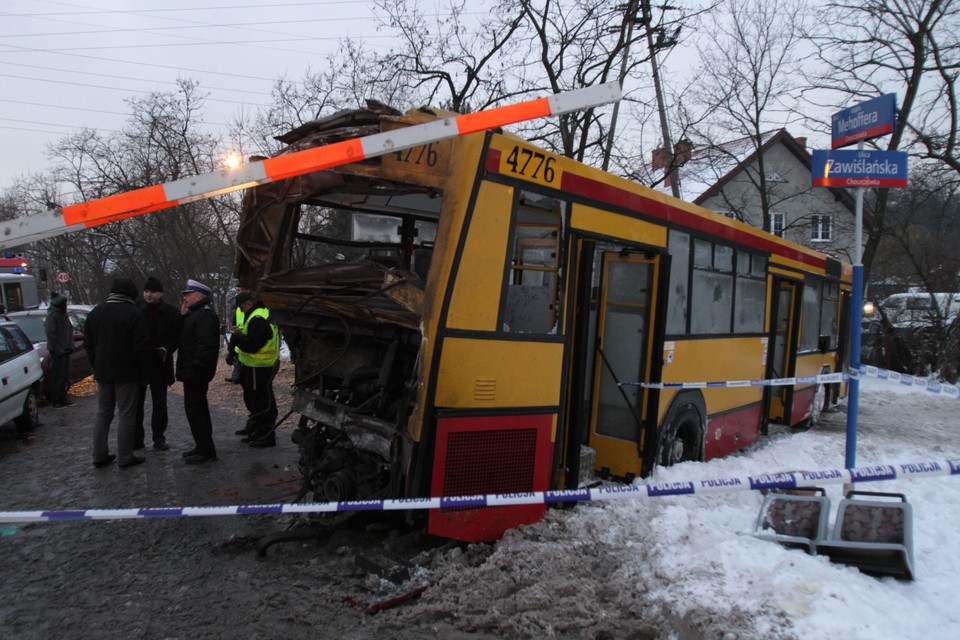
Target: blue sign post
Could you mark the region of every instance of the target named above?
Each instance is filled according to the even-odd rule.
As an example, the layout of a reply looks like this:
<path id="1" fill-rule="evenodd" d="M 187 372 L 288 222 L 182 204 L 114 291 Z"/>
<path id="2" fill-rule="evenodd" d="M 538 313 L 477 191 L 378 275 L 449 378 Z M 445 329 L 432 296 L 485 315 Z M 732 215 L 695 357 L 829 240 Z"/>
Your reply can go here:
<path id="1" fill-rule="evenodd" d="M 853 266 L 850 353 L 850 367 L 857 371 L 860 367 L 864 280 L 862 258 L 862 215 L 864 187 L 902 187 L 907 185 L 907 162 L 905 152 L 864 151 L 863 141 L 891 133 L 896 129 L 896 94 L 886 94 L 838 112 L 832 118 L 832 151 L 813 151 L 813 186 L 856 187 L 855 261 Z M 853 378 L 849 383 L 845 466 L 853 469 L 856 465 L 856 448 L 859 390 L 859 379 Z M 857 151 L 835 151 L 854 142 L 859 143 Z"/>

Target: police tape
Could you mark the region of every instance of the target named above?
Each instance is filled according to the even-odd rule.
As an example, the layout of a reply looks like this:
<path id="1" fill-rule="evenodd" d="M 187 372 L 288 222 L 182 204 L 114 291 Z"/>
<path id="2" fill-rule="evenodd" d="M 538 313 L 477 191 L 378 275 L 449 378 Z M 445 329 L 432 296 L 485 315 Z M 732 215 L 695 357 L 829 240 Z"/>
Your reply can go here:
<path id="1" fill-rule="evenodd" d="M 850 378 L 869 377 L 896 382 L 902 385 L 955 399 L 960 399 L 960 387 L 944 383 L 931 379 L 896 372 L 869 365 L 863 366 L 858 370 L 850 369 Z"/>
<path id="2" fill-rule="evenodd" d="M 942 395 L 960 400 L 960 387 L 944 383 L 931 379 L 896 372 L 873 366 L 865 365 L 857 369 L 850 369 L 846 372 L 784 378 L 748 380 L 652 383 L 646 382 L 620 382 L 618 386 L 634 386 L 652 389 L 683 389 L 728 388 L 784 386 L 819 384 L 832 384 L 845 382 L 852 378 L 857 379 L 868 377 L 897 382 L 902 385 L 936 394 Z"/>
<path id="3" fill-rule="evenodd" d="M 816 384 L 839 383 L 847 381 L 848 375 L 842 372 L 835 373 L 785 378 L 723 381 L 650 383 L 651 382 L 622 382 L 617 384 L 621 386 L 635 386 L 652 389 L 692 389 L 715 388 L 755 387 L 778 386 L 790 386 L 804 384 Z"/>
<path id="4" fill-rule="evenodd" d="M 843 484 L 898 480 L 902 479 L 960 475 L 960 459 L 811 471 L 794 471 L 691 481 L 609 486 L 581 489 L 499 494 L 354 501 L 222 506 L 68 510 L 54 511 L 0 511 L 0 523 L 52 522 L 86 520 L 102 520 L 249 515 L 270 515 L 375 511 L 399 511 L 498 507 L 537 504 L 552 504 L 731 492 L 818 487 L 829 484 Z"/>

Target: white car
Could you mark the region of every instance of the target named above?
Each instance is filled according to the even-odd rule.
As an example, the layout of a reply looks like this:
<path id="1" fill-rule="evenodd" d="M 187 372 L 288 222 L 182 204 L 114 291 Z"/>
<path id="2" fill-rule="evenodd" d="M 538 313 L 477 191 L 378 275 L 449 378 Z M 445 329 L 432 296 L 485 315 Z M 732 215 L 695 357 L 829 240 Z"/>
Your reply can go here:
<path id="1" fill-rule="evenodd" d="M 25 431 L 36 428 L 39 424 L 39 396 L 41 392 L 43 376 L 40 357 L 33 344 L 20 327 L 11 321 L 4 320 L 0 322 L 0 424 L 15 422 L 18 430 Z"/>
<path id="2" fill-rule="evenodd" d="M 944 326 L 949 326 L 960 312 L 960 293 L 901 293 L 891 295 L 881 302 L 880 306 L 892 327 L 899 329 L 910 329 L 932 327 L 937 325 L 940 320 Z"/>

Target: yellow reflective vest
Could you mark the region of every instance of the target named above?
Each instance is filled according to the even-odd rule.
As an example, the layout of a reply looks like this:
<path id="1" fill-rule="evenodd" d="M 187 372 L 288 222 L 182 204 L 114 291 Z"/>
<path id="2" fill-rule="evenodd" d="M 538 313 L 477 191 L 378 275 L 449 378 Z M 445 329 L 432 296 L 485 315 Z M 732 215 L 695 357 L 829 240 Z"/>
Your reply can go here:
<path id="1" fill-rule="evenodd" d="M 235 317 L 234 326 L 239 328 L 245 326 L 245 320 L 244 313 L 238 305 L 235 309 Z M 241 350 L 237 347 L 234 347 L 233 350 L 235 354 L 239 354 Z"/>
<path id="2" fill-rule="evenodd" d="M 237 357 L 241 364 L 250 367 L 265 367 L 272 366 L 277 362 L 279 353 L 279 335 L 277 326 L 270 322 L 271 337 L 261 349 L 255 353 L 249 353 L 237 348 Z M 247 335 L 248 325 L 253 318 L 260 317 L 269 322 L 269 309 L 261 307 L 251 311 L 245 318 L 240 330 L 243 335 Z"/>

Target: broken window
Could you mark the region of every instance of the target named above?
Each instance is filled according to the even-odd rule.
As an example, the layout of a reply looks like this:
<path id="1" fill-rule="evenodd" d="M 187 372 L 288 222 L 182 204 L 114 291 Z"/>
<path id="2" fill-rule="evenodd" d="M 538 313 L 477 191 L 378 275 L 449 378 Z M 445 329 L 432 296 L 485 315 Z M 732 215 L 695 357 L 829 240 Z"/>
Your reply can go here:
<path id="1" fill-rule="evenodd" d="M 525 192 L 520 198 L 516 215 L 506 292 L 506 302 L 503 317 L 503 330 L 509 332 L 551 333 L 554 329 L 557 317 L 558 283 L 558 261 L 562 222 L 560 201 Z"/>

